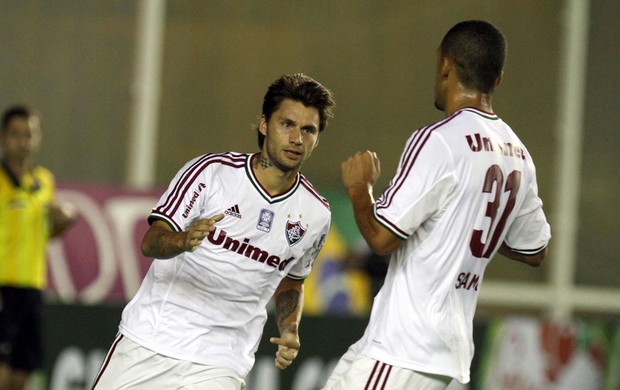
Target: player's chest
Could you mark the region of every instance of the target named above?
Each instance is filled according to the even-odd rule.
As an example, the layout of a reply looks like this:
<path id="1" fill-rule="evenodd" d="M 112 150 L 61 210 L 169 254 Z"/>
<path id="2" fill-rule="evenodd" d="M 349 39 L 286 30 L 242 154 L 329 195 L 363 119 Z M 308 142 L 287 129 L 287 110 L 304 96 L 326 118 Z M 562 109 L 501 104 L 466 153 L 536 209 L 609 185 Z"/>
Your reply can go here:
<path id="1" fill-rule="evenodd" d="M 302 200 L 292 197 L 283 201 L 271 203 L 259 197 L 254 196 L 232 195 L 223 197 L 207 206 L 204 211 L 204 217 L 210 216 L 220 213 L 224 213 L 224 218 L 216 224 L 216 230 L 209 238 L 211 244 L 227 250 L 231 250 L 243 255 L 247 252 L 251 252 L 258 256 L 265 257 L 275 256 L 287 258 L 292 257 L 298 258 L 311 247 L 317 231 L 320 227 L 311 210 Z"/>
<path id="2" fill-rule="evenodd" d="M 45 211 L 50 202 L 49 197 L 47 192 L 38 187 L 34 188 L 26 188 L 9 185 L 4 185 L 4 182 L 0 187 L 1 194 L 0 199 L 3 209 L 10 213 L 34 213 L 39 214 Z"/>

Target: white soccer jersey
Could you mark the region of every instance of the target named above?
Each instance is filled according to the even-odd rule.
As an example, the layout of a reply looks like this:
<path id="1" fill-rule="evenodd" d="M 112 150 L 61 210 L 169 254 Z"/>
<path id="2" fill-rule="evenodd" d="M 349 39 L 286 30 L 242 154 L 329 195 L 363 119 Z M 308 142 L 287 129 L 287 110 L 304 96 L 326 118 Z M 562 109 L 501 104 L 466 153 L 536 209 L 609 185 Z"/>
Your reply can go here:
<path id="1" fill-rule="evenodd" d="M 398 169 L 389 186 L 377 201 L 374 208 L 375 219 L 405 241 L 392 255 L 384 286 L 375 298 L 368 327 L 359 343 L 363 354 L 387 363 L 423 372 L 451 376 L 463 383 L 469 382 L 469 369 L 474 351 L 472 335 L 473 317 L 484 270 L 502 242 L 523 254 L 534 254 L 545 248 L 550 238 L 550 231 L 538 196 L 534 165 L 531 156 L 513 131 L 496 115 L 465 107 L 440 122 L 416 131 L 409 139 L 400 160 Z"/>
<path id="2" fill-rule="evenodd" d="M 329 231 L 331 215 L 327 201 L 318 194 L 304 176 L 299 174 L 293 186 L 284 193 L 272 197 L 263 189 L 251 170 L 251 154 L 226 153 L 204 155 L 189 162 L 179 171 L 153 210 L 148 220 L 163 219 L 176 231 L 185 231 L 194 220 L 224 213 L 225 218 L 215 224 L 215 229 L 194 252 L 185 252 L 169 260 L 154 260 L 139 290 L 123 311 L 120 332 L 134 341 L 163 355 L 209 365 L 229 367 L 245 378 L 251 368 L 267 316 L 266 306 L 280 282 L 286 276 L 297 280 L 307 277 Z"/>

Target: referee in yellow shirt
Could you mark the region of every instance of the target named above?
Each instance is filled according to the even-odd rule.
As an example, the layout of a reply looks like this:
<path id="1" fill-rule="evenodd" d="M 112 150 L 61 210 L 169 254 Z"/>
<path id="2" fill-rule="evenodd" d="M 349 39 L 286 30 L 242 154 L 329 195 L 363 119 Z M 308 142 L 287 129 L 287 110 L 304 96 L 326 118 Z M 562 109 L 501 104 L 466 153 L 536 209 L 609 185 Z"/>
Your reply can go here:
<path id="1" fill-rule="evenodd" d="M 25 106 L 12 106 L 3 113 L 0 140 L 2 156 L 0 170 L 0 389 L 20 390 L 24 389 L 32 372 L 42 368 L 43 358 L 43 343 L 41 319 L 43 307 L 42 293 L 46 285 L 47 272 L 46 247 L 49 238 L 59 235 L 76 220 L 76 210 L 69 204 L 60 205 L 54 202 L 54 178 L 52 173 L 44 167 L 33 165 L 32 158 L 40 143 L 41 133 L 38 116 Z"/>

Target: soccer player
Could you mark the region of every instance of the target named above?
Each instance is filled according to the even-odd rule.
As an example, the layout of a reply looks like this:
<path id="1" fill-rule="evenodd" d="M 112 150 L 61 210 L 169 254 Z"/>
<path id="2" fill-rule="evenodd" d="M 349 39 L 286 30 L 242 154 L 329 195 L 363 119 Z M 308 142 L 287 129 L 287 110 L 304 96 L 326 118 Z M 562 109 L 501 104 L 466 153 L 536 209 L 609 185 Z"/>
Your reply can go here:
<path id="1" fill-rule="evenodd" d="M 287 368 L 295 358 L 300 347 L 298 329 L 303 307 L 303 283 L 324 243 L 330 227 L 331 213 L 327 202 L 300 172 L 300 168 L 318 145 L 320 136 L 332 114 L 334 103 L 331 91 L 303 73 L 283 76 L 270 85 L 264 97 L 261 118 L 257 129 L 260 152 L 206 154 L 189 161 L 176 175 L 148 218 L 150 225 L 140 247 L 144 255 L 155 258 L 139 290 L 123 311 L 119 332 L 106 357 L 93 387 L 97 389 L 118 389 L 122 388 L 238 390 L 244 388 L 244 379 L 252 367 L 267 316 L 266 306 L 273 295 L 275 303 L 275 317 L 280 335 L 269 340 L 277 346 L 275 365 L 281 369 Z"/>
<path id="2" fill-rule="evenodd" d="M 496 252 L 531 266 L 539 266 L 545 257 L 550 231 L 538 194 L 534 163 L 526 148 L 511 128 L 493 112 L 492 93 L 501 81 L 506 53 L 506 38 L 496 27 L 484 21 L 463 21 L 449 30 L 437 50 L 435 106 L 445 112 L 445 119 L 415 131 L 407 141 L 396 171 L 388 187 L 375 203 L 372 190 L 380 173 L 380 161 L 372 151 L 357 152 L 341 164 L 342 180 L 353 206 L 356 223 L 371 249 L 380 254 L 392 253 L 384 285 L 375 298 L 368 325 L 361 339 L 352 345 L 342 357 L 325 385 L 325 390 L 400 389 L 444 389 L 453 378 L 462 383 L 470 381 L 470 366 L 474 351 L 472 333 L 474 312 L 485 268 Z"/>
<path id="3" fill-rule="evenodd" d="M 77 214 L 73 205 L 54 201 L 54 175 L 47 169 L 33 163 L 34 154 L 40 145 L 41 133 L 39 116 L 26 106 L 12 106 L 3 113 L 0 135 L 2 154 L 0 170 L 0 390 L 17 390 L 25 388 L 32 373 L 42 368 L 43 358 L 42 313 L 43 307 L 42 292 L 46 286 L 47 276 L 46 246 L 50 238 L 59 235 L 75 222 Z"/>

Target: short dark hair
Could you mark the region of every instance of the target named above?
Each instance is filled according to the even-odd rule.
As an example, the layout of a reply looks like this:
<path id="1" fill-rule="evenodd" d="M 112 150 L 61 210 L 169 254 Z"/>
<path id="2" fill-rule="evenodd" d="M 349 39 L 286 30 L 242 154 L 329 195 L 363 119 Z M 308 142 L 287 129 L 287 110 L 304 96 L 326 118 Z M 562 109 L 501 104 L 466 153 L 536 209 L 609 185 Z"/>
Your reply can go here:
<path id="1" fill-rule="evenodd" d="M 26 119 L 28 119 L 37 115 L 32 109 L 27 106 L 23 105 L 15 105 L 6 109 L 3 114 L 2 119 L 2 131 L 6 130 L 9 123 L 12 119 L 16 117 L 20 117 Z"/>
<path id="2" fill-rule="evenodd" d="M 262 108 L 262 114 L 268 122 L 273 113 L 279 109 L 283 100 L 290 99 L 301 103 L 308 107 L 313 107 L 317 109 L 319 113 L 319 132 L 324 131 L 329 118 L 333 117 L 333 108 L 335 104 L 331 91 L 310 77 L 302 73 L 297 73 L 282 76 L 270 85 L 264 97 Z M 259 149 L 262 149 L 265 137 L 257 128 Z"/>
<path id="3" fill-rule="evenodd" d="M 452 59 L 457 66 L 457 74 L 461 83 L 468 87 L 488 94 L 494 91 L 497 79 L 501 76 L 505 62 L 507 47 L 506 40 L 502 32 L 489 22 L 477 20 L 459 22 L 447 32 L 442 41 L 440 48 L 442 56 Z"/>

